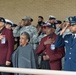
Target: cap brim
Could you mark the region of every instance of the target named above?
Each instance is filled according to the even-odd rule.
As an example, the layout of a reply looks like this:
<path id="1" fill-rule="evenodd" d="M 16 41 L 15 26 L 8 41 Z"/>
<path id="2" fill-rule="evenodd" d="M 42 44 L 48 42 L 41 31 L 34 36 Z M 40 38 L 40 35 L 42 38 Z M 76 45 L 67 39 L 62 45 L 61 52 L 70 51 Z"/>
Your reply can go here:
<path id="1" fill-rule="evenodd" d="M 57 18 L 49 18 L 49 20 L 55 19 Z"/>
<path id="2" fill-rule="evenodd" d="M 71 26 L 76 25 L 76 23 L 72 24 L 69 25 Z"/>
<path id="3" fill-rule="evenodd" d="M 76 22 L 74 21 L 70 22 L 71 25 L 76 25 Z"/>
<path id="4" fill-rule="evenodd" d="M 1 22 L 6 23 L 4 21 L 0 21 Z"/>

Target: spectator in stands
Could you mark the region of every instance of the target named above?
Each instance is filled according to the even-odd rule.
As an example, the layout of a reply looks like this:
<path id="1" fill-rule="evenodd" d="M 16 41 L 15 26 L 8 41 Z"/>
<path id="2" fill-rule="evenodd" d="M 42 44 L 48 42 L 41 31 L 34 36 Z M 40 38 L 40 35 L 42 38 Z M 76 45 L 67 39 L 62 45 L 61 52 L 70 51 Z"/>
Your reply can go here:
<path id="1" fill-rule="evenodd" d="M 17 37 L 14 37 L 14 50 L 16 50 L 19 45 L 19 39 L 21 38 Z M 12 32 L 14 30 L 17 25 L 18 24 L 13 24 L 12 27 Z"/>
<path id="2" fill-rule="evenodd" d="M 39 25 L 39 23 L 36 27 L 37 29 L 37 33 L 38 35 L 37 40 L 39 44 L 41 40 L 41 39 L 46 36 L 45 30 L 46 32 L 46 30 L 43 23 L 43 25 Z"/>
<path id="3" fill-rule="evenodd" d="M 20 37 L 20 35 L 22 32 L 26 32 L 29 33 L 30 37 L 31 38 L 29 43 L 32 45 L 34 50 L 37 48 L 34 47 L 34 43 L 35 45 L 37 38 L 37 34 L 36 36 L 37 32 L 37 29 L 32 25 L 31 24 L 31 23 L 33 19 L 31 17 L 27 16 L 26 16 L 22 19 L 22 23 L 17 26 L 13 31 L 14 37 Z M 22 26 L 21 27 L 21 25 L 22 25 Z"/>
<path id="4" fill-rule="evenodd" d="M 14 30 L 17 25 L 18 24 L 13 24 L 12 26 L 12 30 Z"/>
<path id="5" fill-rule="evenodd" d="M 61 70 L 62 68 L 61 64 L 61 60 L 63 57 L 65 53 L 64 48 L 65 47 L 57 48 L 55 50 L 55 46 L 54 43 L 56 39 L 57 35 L 55 33 L 55 29 L 56 29 L 55 25 L 53 25 L 49 23 L 48 23 L 44 25 L 46 26 L 46 32 L 47 36 L 45 36 L 45 37 L 41 39 L 40 45 L 38 47 L 36 51 L 36 54 L 39 55 L 41 54 L 42 58 L 41 64 L 41 68 L 44 69 L 58 70 Z M 47 66 L 45 65 L 46 61 L 48 62 Z M 51 42 L 52 39 L 53 42 Z M 50 64 L 50 69 L 49 67 Z M 48 66 L 48 64 L 49 64 L 49 65 Z"/>
<path id="6" fill-rule="evenodd" d="M 58 34 L 62 29 L 62 21 L 58 20 L 57 19 L 55 23 L 56 25 L 56 29 L 55 33 Z"/>
<path id="7" fill-rule="evenodd" d="M 35 41 L 37 41 L 35 45 L 36 45 L 36 49 L 40 43 L 41 39 L 46 36 L 45 29 L 43 26 L 44 25 L 39 24 L 36 26 L 37 30 L 37 35 L 36 33 L 37 37 L 37 40 Z"/>
<path id="8" fill-rule="evenodd" d="M 65 31 L 62 36 L 64 37 L 65 35 L 72 34 L 69 28 L 69 26 Z M 62 25 L 64 28 L 66 26 L 67 22 L 69 22 L 68 18 L 66 18 Z"/>
<path id="9" fill-rule="evenodd" d="M 52 15 L 49 16 L 49 21 L 48 22 L 52 24 L 55 24 L 56 17 Z"/>
<path id="10" fill-rule="evenodd" d="M 0 66 L 10 66 L 11 62 L 11 57 L 14 47 L 14 39 L 12 31 L 6 28 L 5 27 L 5 19 L 1 17 L 0 18 Z M 6 75 L 6 73 L 2 73 L 1 71 L 0 75 Z"/>
<path id="11" fill-rule="evenodd" d="M 38 16 L 38 25 L 43 25 L 44 23 L 44 18 L 42 16 Z"/>
<path id="12" fill-rule="evenodd" d="M 43 26 L 45 24 L 44 19 L 42 16 L 38 16 L 38 23 L 36 27 L 37 29 L 38 36 L 37 39 L 38 37 L 37 41 L 38 39 L 40 44 L 41 38 L 42 38 L 46 35 L 45 32 L 45 30 Z"/>
<path id="13" fill-rule="evenodd" d="M 22 68 L 36 68 L 35 58 L 33 49 L 31 45 L 29 44 L 30 38 L 29 34 L 27 32 L 23 32 L 20 36 L 20 45 L 17 49 L 17 51 L 16 49 L 12 56 L 12 59 L 13 67 Z M 25 74 L 14 74 L 17 75 L 27 75 Z"/>
<path id="14" fill-rule="evenodd" d="M 37 38 L 37 43 L 35 44 L 37 49 L 37 47 L 38 47 L 42 38 L 46 36 L 46 30 L 44 25 L 46 24 L 40 25 L 42 24 L 39 24 L 36 26 L 37 30 L 37 35 L 38 33 Z M 37 58 L 37 68 L 39 68 L 40 58 L 41 56 L 38 55 Z"/>
<path id="15" fill-rule="evenodd" d="M 55 16 L 51 15 L 50 14 L 48 20 L 45 21 L 45 23 L 48 23 L 55 24 L 56 18 Z"/>
<path id="16" fill-rule="evenodd" d="M 12 28 L 13 22 L 7 19 L 5 19 L 6 23 L 5 26 L 7 29 L 11 29 L 12 31 Z"/>

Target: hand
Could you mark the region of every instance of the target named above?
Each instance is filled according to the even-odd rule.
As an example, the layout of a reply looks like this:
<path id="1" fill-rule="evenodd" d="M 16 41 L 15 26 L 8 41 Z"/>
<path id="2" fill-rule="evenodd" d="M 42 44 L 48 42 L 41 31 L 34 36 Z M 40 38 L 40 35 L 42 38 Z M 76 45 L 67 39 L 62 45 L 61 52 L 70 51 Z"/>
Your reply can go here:
<path id="1" fill-rule="evenodd" d="M 43 60 L 49 60 L 49 56 L 48 55 L 44 55 L 46 56 L 43 56 Z"/>
<path id="2" fill-rule="evenodd" d="M 69 26 L 70 23 L 69 22 L 65 22 L 65 27 L 60 31 L 60 35 L 62 35 L 66 30 Z"/>
<path id="3" fill-rule="evenodd" d="M 20 27 L 22 27 L 24 25 L 24 21 L 22 20 L 21 20 L 18 25 Z"/>
<path id="4" fill-rule="evenodd" d="M 49 44 L 51 44 L 55 42 L 54 39 L 50 39 L 52 38 L 48 39 L 44 42 L 44 45 Z"/>
<path id="5" fill-rule="evenodd" d="M 38 28 L 37 34 L 38 32 L 38 35 L 41 31 L 41 28 Z"/>
<path id="6" fill-rule="evenodd" d="M 6 61 L 6 66 L 10 65 L 12 63 L 10 61 Z"/>
<path id="7" fill-rule="evenodd" d="M 0 40 L 2 40 L 5 36 L 6 35 L 1 35 L 0 33 Z"/>
<path id="8" fill-rule="evenodd" d="M 71 24 L 69 22 L 65 22 L 65 25 L 68 26 Z"/>

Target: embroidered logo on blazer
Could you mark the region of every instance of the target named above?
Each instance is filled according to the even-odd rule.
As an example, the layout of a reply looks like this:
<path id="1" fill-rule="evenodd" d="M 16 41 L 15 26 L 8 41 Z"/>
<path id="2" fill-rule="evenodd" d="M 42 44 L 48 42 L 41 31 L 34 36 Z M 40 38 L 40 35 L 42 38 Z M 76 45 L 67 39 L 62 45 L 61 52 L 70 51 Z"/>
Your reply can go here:
<path id="1" fill-rule="evenodd" d="M 68 40 L 65 40 L 65 43 L 68 43 Z"/>

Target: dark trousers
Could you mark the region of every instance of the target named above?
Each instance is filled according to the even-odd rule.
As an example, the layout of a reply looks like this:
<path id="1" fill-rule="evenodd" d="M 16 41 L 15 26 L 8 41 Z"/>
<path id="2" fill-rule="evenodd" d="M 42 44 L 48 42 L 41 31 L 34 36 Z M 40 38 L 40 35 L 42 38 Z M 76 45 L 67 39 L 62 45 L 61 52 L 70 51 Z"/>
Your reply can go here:
<path id="1" fill-rule="evenodd" d="M 36 66 L 40 69 L 48 69 L 46 70 L 52 69 L 50 67 L 49 60 L 43 60 L 43 56 L 45 56 L 45 54 L 42 54 L 38 57 L 41 57 L 37 59 L 41 61 L 38 62 L 38 66 Z"/>
<path id="2" fill-rule="evenodd" d="M 12 73 L 0 72 L 0 75 L 14 75 Z M 8 66 L 0 65 L 0 67 L 11 67 L 9 66 Z"/>

